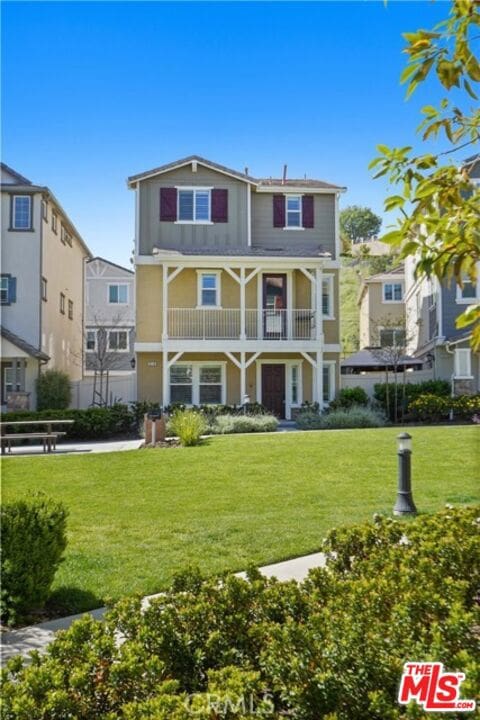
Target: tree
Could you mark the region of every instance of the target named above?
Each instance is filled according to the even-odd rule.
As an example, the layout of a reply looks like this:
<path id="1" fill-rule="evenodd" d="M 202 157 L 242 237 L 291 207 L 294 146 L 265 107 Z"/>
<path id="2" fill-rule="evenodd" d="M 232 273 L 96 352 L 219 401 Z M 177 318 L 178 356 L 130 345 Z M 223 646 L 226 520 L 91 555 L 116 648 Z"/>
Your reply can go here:
<path id="1" fill-rule="evenodd" d="M 385 211 L 400 210 L 397 226 L 383 237 L 383 241 L 399 246 L 403 257 L 414 256 L 416 260 L 416 273 L 418 277 L 435 275 L 442 281 L 454 279 L 461 286 L 466 277 L 476 282 L 476 264 L 480 259 L 480 188 L 471 179 L 472 170 L 480 165 L 480 154 L 465 160 L 466 148 L 471 152 L 480 139 L 480 111 L 477 94 L 480 77 L 480 65 L 472 49 L 472 44 L 479 39 L 480 7 L 476 0 L 452 0 L 449 17 L 431 29 L 405 33 L 407 62 L 400 81 L 407 84 L 407 98 L 426 80 L 436 79 L 444 91 L 444 96 L 437 106 L 428 105 L 422 108 L 423 119 L 417 129 L 423 141 L 445 142 L 447 148 L 440 152 L 425 152 L 416 156 L 410 146 L 390 148 L 384 145 L 376 146 L 380 154 L 369 166 L 376 169 L 375 177 L 386 176 L 396 192 L 385 200 Z M 457 327 L 472 325 L 472 346 L 480 349 L 480 305 L 473 305 L 457 319 Z"/>
<path id="2" fill-rule="evenodd" d="M 382 221 L 370 208 L 353 205 L 345 208 L 340 214 L 340 225 L 341 235 L 354 243 L 370 239 L 379 233 Z"/>
<path id="3" fill-rule="evenodd" d="M 57 369 L 50 369 L 40 374 L 36 382 L 37 400 L 37 409 L 42 410 L 47 409 L 51 410 L 58 409 L 67 409 L 71 402 L 71 383 L 69 375 Z"/>
<path id="4" fill-rule="evenodd" d="M 406 335 L 406 326 L 403 322 L 388 315 L 376 321 L 372 318 L 369 320 L 375 329 L 374 333 L 375 347 L 370 348 L 371 354 L 385 365 L 386 391 L 386 403 L 387 415 L 390 416 L 389 379 L 389 368 L 393 369 L 394 392 L 394 396 L 393 400 L 394 404 L 393 413 L 394 422 L 398 422 L 398 373 L 401 366 L 403 371 L 402 416 L 405 409 L 405 372 L 403 363 L 401 364 L 402 359 L 405 357 L 407 345 L 409 341 Z"/>

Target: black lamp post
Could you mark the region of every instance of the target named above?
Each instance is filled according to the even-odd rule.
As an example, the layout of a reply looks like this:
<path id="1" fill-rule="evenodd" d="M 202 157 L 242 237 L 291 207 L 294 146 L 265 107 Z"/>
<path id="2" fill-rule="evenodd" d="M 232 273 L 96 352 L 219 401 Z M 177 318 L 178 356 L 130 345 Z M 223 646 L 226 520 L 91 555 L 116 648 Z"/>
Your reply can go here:
<path id="1" fill-rule="evenodd" d="M 411 487 L 411 457 L 412 439 L 410 434 L 406 433 L 402 433 L 397 437 L 398 445 L 398 486 L 397 499 L 393 511 L 395 515 L 401 515 L 416 514 L 417 512 L 413 499 Z"/>

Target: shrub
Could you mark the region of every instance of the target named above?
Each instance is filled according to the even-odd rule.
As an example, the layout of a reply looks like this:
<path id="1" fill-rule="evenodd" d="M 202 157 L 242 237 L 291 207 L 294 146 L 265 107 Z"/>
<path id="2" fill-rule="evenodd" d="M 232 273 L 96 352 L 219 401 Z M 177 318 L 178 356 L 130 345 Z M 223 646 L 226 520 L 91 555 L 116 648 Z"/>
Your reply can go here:
<path id="1" fill-rule="evenodd" d="M 453 414 L 453 418 L 468 419 L 473 419 L 474 415 L 480 411 L 480 395 L 451 397 L 440 397 L 430 394 L 424 394 L 409 403 L 408 409 L 413 419 L 429 423 L 432 422 L 437 422 L 448 419 L 451 411 Z"/>
<path id="2" fill-rule="evenodd" d="M 200 412 L 193 410 L 178 410 L 172 414 L 168 422 L 168 429 L 170 433 L 179 438 L 181 445 L 186 446 L 199 445 L 201 437 L 207 430 L 207 424 L 204 417 Z"/>
<path id="3" fill-rule="evenodd" d="M 1 568 L 2 572 L 1 619 L 10 624 L 19 620 L 29 612 L 41 608 L 48 597 L 55 573 L 61 561 L 61 557 L 66 545 L 66 522 L 67 512 L 63 506 L 39 494 L 33 497 L 2 505 L 1 511 L 2 539 L 2 553 Z"/>
<path id="4" fill-rule="evenodd" d="M 451 392 L 451 387 L 450 382 L 443 380 L 432 380 L 419 383 L 402 383 L 402 377 L 400 373 L 398 377 L 399 381 L 396 387 L 398 416 L 402 418 L 406 412 L 409 405 L 412 401 L 421 395 L 428 394 L 444 397 L 449 397 Z M 388 414 L 391 421 L 397 421 L 394 415 L 395 411 L 395 383 L 381 383 L 374 386 L 374 397 L 377 402 L 383 411 Z M 388 387 L 389 405 L 389 414 L 387 411 L 387 389 Z"/>
<path id="5" fill-rule="evenodd" d="M 275 581 L 251 570 L 246 580 L 235 576 L 202 581 L 197 574 L 184 576 L 143 612 L 139 598 L 123 600 L 108 614 L 104 623 L 86 616 L 56 638 L 43 657 L 37 656 L 28 664 L 16 659 L 5 672 L 2 690 L 4 720 L 46 720 L 50 718 L 106 718 L 177 720 L 242 717 L 275 720 L 286 717 L 307 720 L 404 720 L 428 716 L 418 707 L 401 708 L 396 699 L 403 664 L 407 659 L 443 661 L 449 670 L 466 673 L 461 695 L 475 698 L 479 679 L 477 590 L 480 584 L 479 507 L 446 510 L 431 516 L 421 516 L 409 523 L 378 517 L 373 523 L 332 530 L 320 548 L 327 553 L 327 568 L 314 569 L 303 583 Z M 235 712 L 207 706 L 209 695 L 217 701 L 243 699 L 246 706 Z"/>
<path id="6" fill-rule="evenodd" d="M 334 399 L 330 404 L 330 409 L 344 409 L 349 408 L 355 405 L 358 406 L 364 406 L 368 405 L 369 399 L 367 394 L 363 388 L 356 386 L 358 387 L 344 388 L 339 391 Z"/>
<path id="7" fill-rule="evenodd" d="M 386 422 L 386 418 L 382 412 L 361 406 L 352 406 L 349 408 L 341 410 L 336 410 L 320 415 L 312 413 L 301 413 L 297 419 L 297 427 L 304 430 L 323 429 L 371 428 L 384 426 Z"/>
<path id="8" fill-rule="evenodd" d="M 272 432 L 277 430 L 278 426 L 278 420 L 272 415 L 246 415 L 222 415 L 217 417 L 214 423 L 210 426 L 210 431 L 214 434 L 245 433 L 256 432 Z"/>
<path id="9" fill-rule="evenodd" d="M 51 409 L 65 409 L 69 407 L 71 400 L 71 386 L 69 376 L 65 373 L 58 370 L 50 369 L 40 374 L 36 382 L 37 400 L 37 406 L 38 410 Z"/>
<path id="10" fill-rule="evenodd" d="M 468 419 L 473 419 L 473 416 L 480 413 L 480 394 L 470 396 L 459 396 L 453 399 L 453 407 L 454 417 L 458 417 Z"/>

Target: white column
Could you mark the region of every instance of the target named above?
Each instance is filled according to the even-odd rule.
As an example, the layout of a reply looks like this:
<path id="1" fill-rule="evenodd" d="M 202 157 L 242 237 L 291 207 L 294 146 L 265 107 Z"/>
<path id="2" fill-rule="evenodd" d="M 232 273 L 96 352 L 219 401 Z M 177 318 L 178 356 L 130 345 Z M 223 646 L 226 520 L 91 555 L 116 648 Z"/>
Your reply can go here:
<path id="1" fill-rule="evenodd" d="M 315 389 L 314 392 L 314 402 L 318 402 L 322 411 L 324 406 L 323 397 L 323 352 L 317 350 L 316 356 L 314 384 Z"/>
<path id="2" fill-rule="evenodd" d="M 246 365 L 245 361 L 246 353 L 241 351 L 240 356 L 240 388 L 241 404 L 243 405 L 246 392 Z"/>
<path id="3" fill-rule="evenodd" d="M 315 324 L 316 328 L 316 340 L 320 342 L 323 340 L 323 322 L 322 299 L 322 268 L 316 268 L 315 273 L 316 295 L 316 303 L 315 307 L 316 313 L 316 320 Z"/>
<path id="4" fill-rule="evenodd" d="M 245 268 L 241 266 L 240 271 L 240 281 L 239 285 L 240 293 L 240 339 L 245 341 L 246 337 L 246 291 Z"/>
<path id="5" fill-rule="evenodd" d="M 164 263 L 162 266 L 162 320 L 163 324 L 162 331 L 162 342 L 168 337 L 168 266 Z"/>
<path id="6" fill-rule="evenodd" d="M 162 408 L 168 405 L 170 401 L 169 394 L 169 379 L 168 356 L 168 352 L 164 349 L 162 353 Z"/>

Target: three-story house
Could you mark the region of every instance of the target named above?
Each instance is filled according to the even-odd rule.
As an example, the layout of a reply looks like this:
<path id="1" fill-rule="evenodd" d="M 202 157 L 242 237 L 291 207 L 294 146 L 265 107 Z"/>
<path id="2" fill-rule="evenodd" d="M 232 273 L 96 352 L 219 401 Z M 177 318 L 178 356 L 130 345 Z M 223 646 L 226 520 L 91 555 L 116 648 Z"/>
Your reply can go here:
<path id="1" fill-rule="evenodd" d="M 128 186 L 136 192 L 135 264 L 136 268 L 136 358 L 138 399 L 159 402 L 163 407 L 173 403 L 192 405 L 223 403 L 240 405 L 257 401 L 281 418 L 291 418 L 305 400 L 325 406 L 334 396 L 338 381 L 340 351 L 339 330 L 339 247 L 338 200 L 343 187 L 317 180 L 257 179 L 195 155 L 128 178 Z"/>

